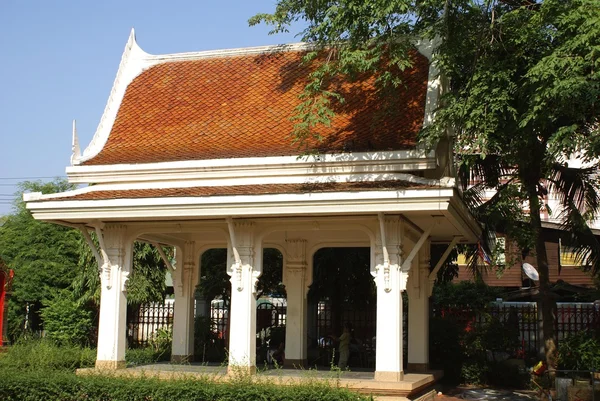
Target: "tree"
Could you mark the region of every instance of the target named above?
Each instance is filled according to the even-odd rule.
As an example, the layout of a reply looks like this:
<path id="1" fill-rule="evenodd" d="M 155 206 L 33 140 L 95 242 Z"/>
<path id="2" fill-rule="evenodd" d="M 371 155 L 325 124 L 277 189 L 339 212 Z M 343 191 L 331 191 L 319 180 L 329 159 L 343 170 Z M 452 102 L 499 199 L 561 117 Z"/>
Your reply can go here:
<path id="1" fill-rule="evenodd" d="M 147 243 L 135 241 L 133 245 L 133 259 L 132 272 L 127 281 L 127 304 L 134 306 L 154 302 L 161 302 L 166 296 L 166 273 L 167 269 L 160 255 L 154 246 Z M 87 243 L 82 241 L 80 245 L 79 273 L 73 281 L 72 290 L 79 303 L 89 305 L 95 308 L 99 307 L 101 290 L 98 265 Z M 163 247 L 163 250 L 168 257 L 173 254 L 173 248 Z M 92 233 L 92 237 L 97 247 L 96 235 Z"/>
<path id="2" fill-rule="evenodd" d="M 75 189 L 75 185 L 69 183 L 64 179 L 56 179 L 51 182 L 24 182 L 19 184 L 19 192 L 11 215 L 6 215 L 0 229 L 0 256 L 15 273 L 12 294 L 9 303 L 9 336 L 14 339 L 23 333 L 25 329 L 36 331 L 45 329 L 51 337 L 61 341 L 86 341 L 89 334 L 81 334 L 84 329 L 90 327 L 90 316 L 97 318 L 100 298 L 100 281 L 97 262 L 79 230 L 33 219 L 22 200 L 22 192 L 56 193 Z M 163 300 L 166 291 L 165 276 L 166 268 L 155 248 L 149 244 L 135 242 L 133 257 L 133 270 L 127 285 L 129 303 L 134 305 Z M 173 252 L 165 249 L 167 256 Z"/>
<path id="3" fill-rule="evenodd" d="M 516 240 L 524 252 L 531 251 L 535 254 L 540 275 L 541 306 L 546 357 L 550 366 L 556 366 L 556 342 L 554 330 L 553 301 L 550 295 L 548 261 L 541 229 L 540 211 L 548 207 L 545 202 L 548 191 L 558 194 L 562 209 L 559 216 L 563 222 L 566 238 L 594 275 L 600 274 L 600 246 L 587 225 L 596 215 L 599 205 L 596 161 L 600 151 L 600 142 L 597 103 L 600 93 L 600 2 L 596 0 L 383 0 L 368 1 L 355 0 L 324 1 L 278 0 L 273 14 L 258 14 L 249 21 L 251 25 L 264 22 L 274 27 L 272 33 L 287 31 L 293 23 L 301 20 L 307 26 L 300 34 L 303 40 L 316 45 L 316 50 L 307 53 L 304 60 L 313 67 L 294 117 L 297 121 L 294 135 L 300 144 L 319 141 L 315 128 L 330 121 L 334 104 L 344 100 L 331 90 L 331 82 L 340 76 L 350 78 L 357 72 L 376 75 L 382 102 L 389 101 L 391 90 L 401 85 L 399 72 L 411 65 L 410 38 L 429 38 L 438 43 L 435 61 L 447 82 L 435 122 L 423 131 L 421 140 L 431 148 L 441 141 L 453 143 L 457 162 L 466 189 L 467 177 L 477 177 L 483 181 L 465 192 L 465 198 L 488 230 L 502 229 Z M 496 195 L 481 207 L 483 189 L 496 189 Z M 570 157 L 578 157 L 583 166 L 568 165 Z M 523 204 L 528 205 L 529 213 L 523 212 Z"/>
<path id="4" fill-rule="evenodd" d="M 68 288 L 77 272 L 79 232 L 69 228 L 34 220 L 21 200 L 22 196 L 18 196 L 13 208 L 14 213 L 7 216 L 0 230 L 0 256 L 14 272 L 14 277 L 12 295 L 9 301 L 9 336 L 13 338 L 21 333 L 26 325 L 28 329 L 39 330 L 41 322 L 37 313 L 42 307 L 42 302 L 52 299 L 55 291 Z M 73 185 L 60 178 L 48 183 L 26 181 L 19 185 L 19 195 L 26 191 L 51 193 L 74 189 Z"/>

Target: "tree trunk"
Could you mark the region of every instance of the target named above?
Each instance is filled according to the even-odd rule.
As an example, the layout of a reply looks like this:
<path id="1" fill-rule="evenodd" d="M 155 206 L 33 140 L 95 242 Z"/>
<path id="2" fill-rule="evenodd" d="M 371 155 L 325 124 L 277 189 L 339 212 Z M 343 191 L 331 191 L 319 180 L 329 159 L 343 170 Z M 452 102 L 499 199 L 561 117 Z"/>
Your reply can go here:
<path id="1" fill-rule="evenodd" d="M 539 274 L 539 284 L 540 306 L 542 317 L 542 331 L 546 363 L 550 369 L 557 369 L 557 350 L 554 326 L 555 322 L 555 317 L 554 312 L 556 308 L 556 303 L 551 293 L 548 260 L 544 237 L 541 230 L 540 205 L 539 199 L 536 184 L 528 186 L 528 193 L 530 209 L 530 220 L 532 231 L 534 235 L 537 266 Z"/>

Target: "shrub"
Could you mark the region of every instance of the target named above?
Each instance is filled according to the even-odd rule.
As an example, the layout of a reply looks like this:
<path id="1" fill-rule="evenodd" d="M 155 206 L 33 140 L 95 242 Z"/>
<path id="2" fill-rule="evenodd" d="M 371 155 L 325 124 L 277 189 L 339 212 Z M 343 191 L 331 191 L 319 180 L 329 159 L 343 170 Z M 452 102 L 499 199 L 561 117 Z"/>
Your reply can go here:
<path id="1" fill-rule="evenodd" d="M 156 353 L 160 353 L 165 354 L 171 351 L 172 346 L 172 342 L 173 336 L 171 327 L 161 327 L 153 333 L 149 340 L 149 346 L 153 348 Z"/>
<path id="2" fill-rule="evenodd" d="M 154 348 L 150 347 L 143 348 L 129 349 L 126 352 L 126 361 L 128 365 L 142 365 L 155 363 L 161 361 L 168 361 L 170 358 L 170 349 L 168 353 L 163 350 L 156 351 Z"/>
<path id="3" fill-rule="evenodd" d="M 489 286 L 484 283 L 476 283 L 468 281 L 463 281 L 458 283 L 449 283 L 436 285 L 433 290 L 432 299 L 433 305 L 435 309 L 447 307 L 466 308 L 470 310 L 477 311 L 484 310 L 489 303 L 493 301 L 499 296 L 500 292 L 498 288 Z"/>
<path id="4" fill-rule="evenodd" d="M 430 320 L 430 363 L 433 369 L 444 369 L 444 376 L 445 380 L 455 384 L 461 380 L 461 368 L 464 358 L 463 350 L 461 346 L 461 340 L 460 325 L 452 319 L 446 318 L 437 318 L 435 317 Z"/>
<path id="5" fill-rule="evenodd" d="M 44 329 L 48 337 L 53 340 L 62 345 L 73 344 L 83 345 L 87 343 L 92 326 L 92 322 L 91 313 L 75 301 L 70 298 L 70 293 L 64 291 L 54 296 L 51 300 L 44 301 L 44 307 L 40 312 L 44 325 Z"/>
<path id="6" fill-rule="evenodd" d="M 50 369 L 53 370 L 68 370 L 72 371 L 78 368 L 87 367 L 93 367 L 96 359 L 96 350 L 90 348 L 71 345 L 59 346 L 51 340 L 45 339 L 38 339 L 19 342 L 8 348 L 8 351 L 1 356 L 0 361 L 0 371 L 7 369 L 30 370 Z"/>
<path id="7" fill-rule="evenodd" d="M 8 401 L 25 400 L 33 401 L 50 400 L 74 401 L 84 399 L 88 401 L 103 400 L 121 401 L 152 400 L 168 401 L 173 400 L 221 400 L 252 401 L 256 400 L 269 401 L 273 400 L 298 401 L 325 401 L 368 400 L 366 396 L 361 396 L 344 389 L 330 387 L 325 384 L 314 383 L 302 385 L 284 386 L 271 383 L 254 383 L 250 380 L 243 380 L 230 383 L 217 383 L 207 379 L 168 380 L 164 381 L 148 378 L 127 378 L 96 376 L 78 376 L 65 372 L 56 372 L 49 374 L 40 371 L 23 373 L 13 370 L 8 370 L 0 376 L 0 399 Z"/>
<path id="8" fill-rule="evenodd" d="M 559 368 L 567 370 L 585 370 L 600 369 L 600 338 L 592 331 L 582 331 L 575 334 L 572 334 L 560 342 L 559 347 Z"/>

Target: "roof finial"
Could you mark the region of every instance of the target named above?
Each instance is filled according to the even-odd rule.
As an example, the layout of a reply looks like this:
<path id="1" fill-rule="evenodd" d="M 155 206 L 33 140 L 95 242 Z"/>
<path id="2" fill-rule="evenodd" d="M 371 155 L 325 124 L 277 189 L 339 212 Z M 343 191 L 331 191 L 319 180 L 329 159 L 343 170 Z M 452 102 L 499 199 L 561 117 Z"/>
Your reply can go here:
<path id="1" fill-rule="evenodd" d="M 72 125 L 72 149 L 71 164 L 73 165 L 81 156 L 81 154 L 79 142 L 77 134 L 76 124 L 76 120 L 74 118 Z"/>
<path id="2" fill-rule="evenodd" d="M 131 47 L 133 44 L 137 44 L 136 42 L 136 38 L 134 26 L 133 28 L 132 26 L 128 40 L 128 43 Z"/>

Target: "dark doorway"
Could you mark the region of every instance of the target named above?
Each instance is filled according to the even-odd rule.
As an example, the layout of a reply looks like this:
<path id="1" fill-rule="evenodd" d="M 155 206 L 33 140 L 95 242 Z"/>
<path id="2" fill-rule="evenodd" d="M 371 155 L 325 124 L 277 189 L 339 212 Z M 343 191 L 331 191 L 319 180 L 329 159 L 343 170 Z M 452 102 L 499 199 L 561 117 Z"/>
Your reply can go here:
<path id="1" fill-rule="evenodd" d="M 337 361 L 337 343 L 332 339 L 340 336 L 345 323 L 350 323 L 352 330 L 349 365 L 351 369 L 362 368 L 374 369 L 374 351 L 373 347 L 376 327 L 376 287 L 370 272 L 370 247 L 359 248 L 323 248 L 316 252 L 313 259 L 314 265 L 313 281 L 308 294 L 309 332 L 309 361 L 312 366 L 329 366 Z"/>

